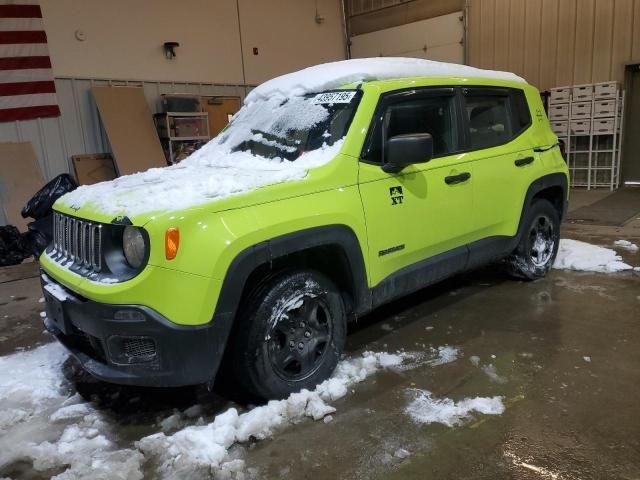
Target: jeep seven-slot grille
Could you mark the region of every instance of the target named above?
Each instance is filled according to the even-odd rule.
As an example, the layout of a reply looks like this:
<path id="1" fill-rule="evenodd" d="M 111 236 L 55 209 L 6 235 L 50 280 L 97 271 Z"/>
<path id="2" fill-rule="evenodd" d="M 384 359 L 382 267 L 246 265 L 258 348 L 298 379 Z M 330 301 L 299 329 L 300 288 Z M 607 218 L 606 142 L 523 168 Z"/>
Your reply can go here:
<path id="1" fill-rule="evenodd" d="M 69 262 L 89 271 L 100 272 L 102 268 L 102 225 L 64 215 L 54 212 L 53 223 L 53 234 L 54 238 L 52 256 L 57 262 L 68 264 Z"/>

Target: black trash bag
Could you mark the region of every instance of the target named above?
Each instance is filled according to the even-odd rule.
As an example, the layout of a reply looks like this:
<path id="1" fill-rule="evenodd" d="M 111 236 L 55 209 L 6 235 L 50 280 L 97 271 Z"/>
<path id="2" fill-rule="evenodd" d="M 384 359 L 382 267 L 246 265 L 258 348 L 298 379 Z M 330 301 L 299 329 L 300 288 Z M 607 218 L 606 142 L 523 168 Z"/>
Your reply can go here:
<path id="1" fill-rule="evenodd" d="M 52 227 L 53 215 L 48 216 L 28 224 L 28 232 L 22 234 L 24 239 L 24 244 L 34 256 L 37 259 L 53 239 L 52 234 Z"/>
<path id="2" fill-rule="evenodd" d="M 27 241 L 15 226 L 9 225 L 5 226 L 0 226 L 0 266 L 18 265 L 26 258 L 32 254 L 28 239 Z"/>
<path id="3" fill-rule="evenodd" d="M 31 198 L 24 207 L 21 212 L 23 218 L 30 217 L 37 220 L 52 214 L 52 207 L 57 199 L 66 193 L 75 190 L 78 186 L 74 179 L 68 174 L 60 174 L 50 181 Z"/>

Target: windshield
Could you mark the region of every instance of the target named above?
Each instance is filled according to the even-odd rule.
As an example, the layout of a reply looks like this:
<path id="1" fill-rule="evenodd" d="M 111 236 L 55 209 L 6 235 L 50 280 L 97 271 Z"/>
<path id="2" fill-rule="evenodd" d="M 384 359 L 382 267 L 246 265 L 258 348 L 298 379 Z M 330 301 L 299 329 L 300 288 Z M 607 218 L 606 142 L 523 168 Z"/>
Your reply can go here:
<path id="1" fill-rule="evenodd" d="M 357 90 L 336 90 L 285 99 L 278 97 L 249 103 L 243 107 L 225 130 L 219 135 L 218 142 L 233 151 L 245 151 L 255 155 L 267 158 L 280 158 L 293 161 L 304 153 L 326 146 L 330 146 L 345 136 L 362 93 Z"/>

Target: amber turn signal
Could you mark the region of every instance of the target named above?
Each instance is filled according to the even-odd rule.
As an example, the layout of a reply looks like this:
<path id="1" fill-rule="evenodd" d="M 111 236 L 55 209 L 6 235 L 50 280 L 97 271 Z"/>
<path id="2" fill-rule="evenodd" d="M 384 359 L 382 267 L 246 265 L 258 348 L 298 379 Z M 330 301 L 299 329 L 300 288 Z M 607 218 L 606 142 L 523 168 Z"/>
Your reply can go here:
<path id="1" fill-rule="evenodd" d="M 180 234 L 178 227 L 171 227 L 166 230 L 165 237 L 165 255 L 167 260 L 173 260 L 177 255 L 179 246 Z"/>

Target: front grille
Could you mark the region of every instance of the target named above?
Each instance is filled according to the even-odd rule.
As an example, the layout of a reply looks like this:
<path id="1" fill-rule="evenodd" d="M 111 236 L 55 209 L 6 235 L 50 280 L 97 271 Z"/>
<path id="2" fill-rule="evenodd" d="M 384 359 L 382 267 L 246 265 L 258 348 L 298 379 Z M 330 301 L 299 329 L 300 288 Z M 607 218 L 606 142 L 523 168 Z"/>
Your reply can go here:
<path id="1" fill-rule="evenodd" d="M 76 265 L 88 271 L 97 272 L 102 271 L 102 225 L 54 212 L 53 223 L 53 249 L 50 256 L 57 262 Z"/>

